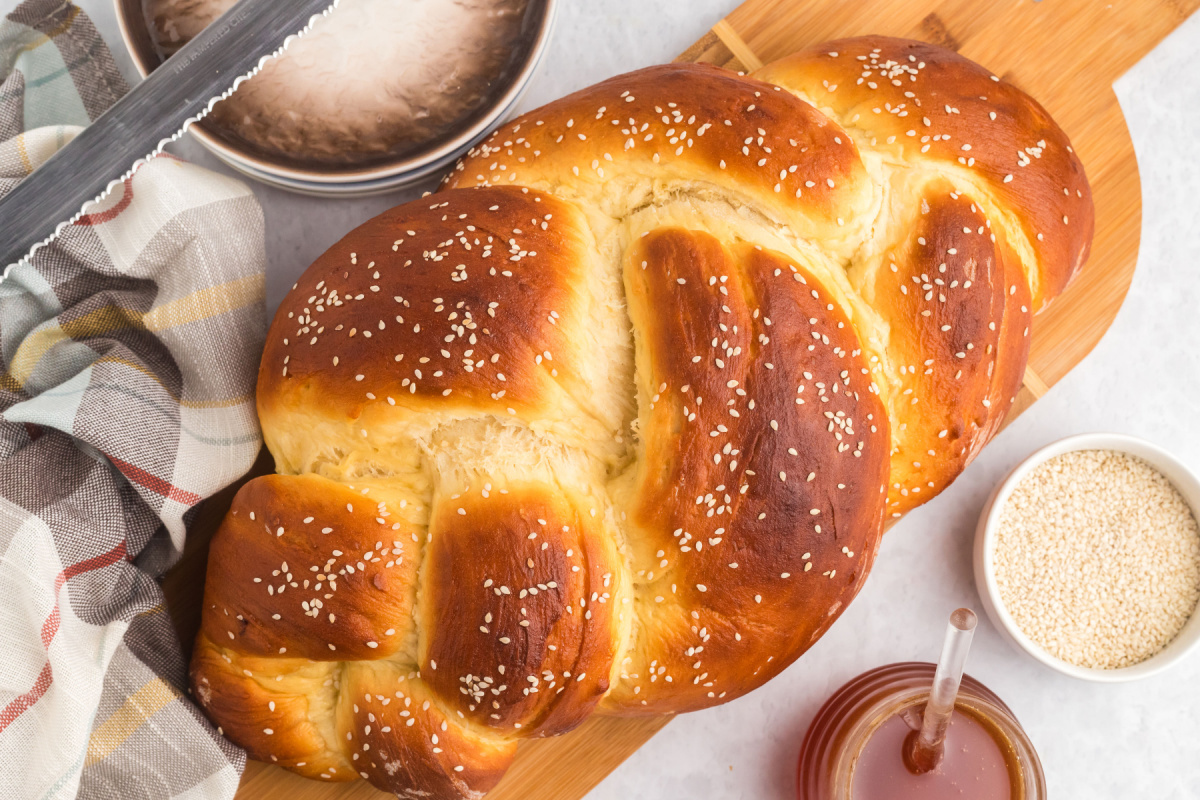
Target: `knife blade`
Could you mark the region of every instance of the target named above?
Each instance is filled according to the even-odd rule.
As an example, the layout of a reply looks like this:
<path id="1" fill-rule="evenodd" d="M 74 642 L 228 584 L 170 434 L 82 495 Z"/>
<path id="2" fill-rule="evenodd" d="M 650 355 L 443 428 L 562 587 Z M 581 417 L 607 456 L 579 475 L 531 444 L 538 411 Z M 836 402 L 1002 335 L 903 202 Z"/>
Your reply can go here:
<path id="1" fill-rule="evenodd" d="M 0 201 L 0 264 L 5 266 L 1 280 L 15 264 L 27 258 L 83 215 L 86 207 L 102 200 L 108 193 L 210 111 L 215 104 L 231 94 L 241 82 L 255 75 L 268 61 L 283 52 L 295 37 L 305 34 L 318 19 L 332 12 L 341 0 L 240 0 L 21 182 Z"/>

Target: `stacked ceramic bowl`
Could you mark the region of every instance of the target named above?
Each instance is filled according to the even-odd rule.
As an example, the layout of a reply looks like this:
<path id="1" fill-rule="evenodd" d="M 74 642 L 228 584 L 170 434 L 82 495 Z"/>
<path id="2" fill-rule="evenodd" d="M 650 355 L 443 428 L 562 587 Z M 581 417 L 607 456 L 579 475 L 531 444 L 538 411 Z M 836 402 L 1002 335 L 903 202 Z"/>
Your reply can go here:
<path id="1" fill-rule="evenodd" d="M 363 196 L 413 185 L 447 172 L 453 162 L 511 115 L 542 59 L 553 23 L 557 0 L 429 0 L 400 4 L 385 0 L 344 0 L 334 14 L 322 21 L 191 130 L 202 144 L 233 168 L 257 180 L 302 193 L 327 196 Z M 123 37 L 138 70 L 146 76 L 235 0 L 115 0 Z"/>

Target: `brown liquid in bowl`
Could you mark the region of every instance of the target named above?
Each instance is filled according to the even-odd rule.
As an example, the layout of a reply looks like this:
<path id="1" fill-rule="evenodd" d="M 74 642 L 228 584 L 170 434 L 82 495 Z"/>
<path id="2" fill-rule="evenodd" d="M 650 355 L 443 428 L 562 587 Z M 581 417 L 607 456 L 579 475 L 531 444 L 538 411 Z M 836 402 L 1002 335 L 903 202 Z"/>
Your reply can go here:
<path id="1" fill-rule="evenodd" d="M 340 6 L 226 100 L 217 105 L 203 125 L 238 149 L 272 161 L 326 168 L 367 167 L 417 153 L 487 106 L 513 65 L 523 33 L 528 0 L 341 0 Z M 168 57 L 236 2 L 232 0 L 143 0 L 146 18 L 161 56 Z"/>

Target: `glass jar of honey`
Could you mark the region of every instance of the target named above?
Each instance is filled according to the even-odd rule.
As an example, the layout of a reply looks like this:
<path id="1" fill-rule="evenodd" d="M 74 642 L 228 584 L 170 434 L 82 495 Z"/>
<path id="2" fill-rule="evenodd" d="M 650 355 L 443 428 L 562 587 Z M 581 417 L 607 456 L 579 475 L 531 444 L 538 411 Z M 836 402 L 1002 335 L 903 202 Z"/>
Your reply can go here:
<path id="1" fill-rule="evenodd" d="M 801 747 L 798 776 L 798 800 L 1044 800 L 1046 785 L 1039 758 L 1026 733 L 1006 705 L 983 685 L 965 674 L 955 701 L 940 763 L 934 770 L 918 775 L 904 760 L 905 743 L 921 726 L 923 708 L 929 698 L 936 667 L 932 663 L 910 662 L 886 665 L 864 673 L 840 688 L 822 707 L 809 728 Z"/>

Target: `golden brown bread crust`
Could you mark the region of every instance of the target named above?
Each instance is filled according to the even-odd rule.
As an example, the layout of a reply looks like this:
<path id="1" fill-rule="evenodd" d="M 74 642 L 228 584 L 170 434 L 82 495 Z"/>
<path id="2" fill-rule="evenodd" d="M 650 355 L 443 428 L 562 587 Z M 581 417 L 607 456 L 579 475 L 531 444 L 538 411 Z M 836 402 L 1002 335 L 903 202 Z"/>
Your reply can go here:
<path id="1" fill-rule="evenodd" d="M 333 715 L 335 706 L 334 679 L 340 666 L 335 662 L 314 662 L 303 659 L 247 656 L 215 642 L 202 630 L 197 638 L 190 667 L 190 679 L 193 695 L 208 715 L 220 726 L 218 730 L 247 750 L 251 758 L 284 766 L 307 777 L 333 781 L 353 780 L 356 776 L 349 759 L 336 744 Z"/>
<path id="2" fill-rule="evenodd" d="M 652 67 L 612 78 L 542 107 L 497 130 L 458 164 L 445 183 L 448 188 L 519 185 L 548 191 L 618 219 L 664 192 L 718 188 L 726 197 L 792 226 L 798 234 L 835 245 L 841 240 L 850 241 L 842 229 L 868 224 L 872 189 L 853 140 L 814 109 L 774 86 L 703 64 L 675 64 Z"/>
<path id="3" fill-rule="evenodd" d="M 882 522 L 937 495 L 996 432 L 1022 381 L 1033 314 L 1060 292 L 1085 259 L 1093 225 L 1090 192 L 1068 140 L 1036 102 L 958 55 L 921 43 L 871 37 L 817 47 L 742 77 L 707 66 L 669 65 L 616 77 L 504 125 L 462 161 L 441 192 L 387 212 L 348 235 L 308 269 L 278 310 L 260 369 L 258 404 L 265 438 L 281 474 L 247 484 L 214 541 L 192 680 L 200 704 L 250 754 L 325 781 L 362 777 L 403 797 L 478 797 L 501 778 L 521 738 L 563 733 L 592 713 L 668 713 L 712 706 L 750 691 L 786 667 L 823 633 L 862 586 L 877 551 Z"/>
<path id="4" fill-rule="evenodd" d="M 902 231 L 868 275 L 863 291 L 889 328 L 888 347 L 892 378 L 880 382 L 890 386 L 893 451 L 888 508 L 889 517 L 896 517 L 925 501 L 951 482 L 994 434 L 1021 385 L 1029 345 L 1030 297 L 1022 267 L 1002 236 L 988 235 L 987 221 L 978 205 L 943 179 L 922 184 L 918 195 L 911 199 L 908 213 L 898 215 L 892 224 Z"/>
<path id="5" fill-rule="evenodd" d="M 1032 253 L 1028 271 L 1036 312 L 1061 293 L 1086 260 L 1094 229 L 1094 208 L 1083 166 L 1064 133 L 1037 101 L 1013 85 L 951 50 L 923 42 L 875 36 L 825 42 L 755 70 L 754 76 L 792 91 L 829 113 L 861 142 L 890 158 L 956 171 L 991 195 L 1011 227 L 1010 239 L 1022 238 Z"/>
<path id="6" fill-rule="evenodd" d="M 191 668 L 192 691 L 211 718 L 224 721 L 222 732 L 246 748 L 251 758 L 279 765 L 311 778 L 332 782 L 367 778 L 379 787 L 403 797 L 476 796 L 496 785 L 516 753 L 516 739 L 491 737 L 484 729 L 466 725 L 442 706 L 439 697 L 415 674 L 390 661 L 333 663 L 294 658 L 268 658 L 248 656 L 216 644 L 202 631 L 198 638 Z"/>
<path id="7" fill-rule="evenodd" d="M 416 591 L 417 557 L 416 528 L 394 520 L 387 507 L 368 500 L 347 486 L 315 475 L 256 477 L 239 491 L 210 549 L 203 632 L 213 641 L 226 642 L 243 654 L 258 656 L 282 655 L 313 660 L 343 661 L 389 657 L 402 650 L 404 639 L 415 634 L 411 613 Z"/>
<path id="8" fill-rule="evenodd" d="M 609 709 L 653 713 L 693 710 L 739 696 L 773 676 L 812 644 L 858 591 L 874 558 L 882 516 L 888 459 L 887 423 L 852 326 L 809 270 L 776 254 L 741 243 L 732 253 L 708 233 L 665 228 L 638 241 L 626 256 L 625 271 L 631 321 L 640 336 L 638 374 L 643 393 L 653 393 L 639 425 L 646 445 L 627 486 L 613 496 L 626 513 L 640 612 L 637 636 L 621 666 L 621 680 L 604 702 Z M 686 315 L 662 314 L 669 306 L 689 309 Z"/>
<path id="9" fill-rule="evenodd" d="M 530 485 L 497 492 L 471 491 L 456 499 L 446 498 L 436 511 L 430 527 L 439 533 L 429 548 L 422 629 L 430 632 L 420 662 L 428 684 L 467 718 L 491 728 L 551 735 L 570 730 L 585 718 L 608 689 L 613 655 L 620 643 L 613 610 L 623 565 L 601 521 L 591 515 L 597 504 L 551 494 L 541 485 Z"/>
<path id="10" fill-rule="evenodd" d="M 443 698 L 415 674 L 405 673 L 389 663 L 372 670 L 355 669 L 349 672 L 347 689 L 341 695 L 340 718 L 346 721 L 339 728 L 346 731 L 346 747 L 358 775 L 402 798 L 478 797 L 493 787 L 501 778 L 516 753 L 517 740 L 492 735 L 487 731 L 465 723 L 440 705 Z"/>
<path id="11" fill-rule="evenodd" d="M 364 224 L 322 255 L 283 301 L 271 326 L 260 370 L 257 401 L 268 444 L 284 471 L 302 471 L 317 458 L 306 430 L 293 442 L 290 430 L 276 430 L 270 420 L 292 408 L 334 409 L 349 435 L 382 436 L 399 410 L 416 419 L 422 414 L 475 416 L 482 413 L 539 420 L 543 425 L 586 426 L 595 415 L 603 438 L 616 423 L 591 404 L 590 383 L 604 379 L 586 370 L 591 361 L 575 357 L 589 340 L 581 328 L 589 322 L 586 288 L 595 245 L 578 209 L 553 197 L 520 189 L 506 189 L 489 194 L 464 192 L 427 198 L 393 209 Z M 380 448 L 409 440 L 410 431 L 390 431 L 396 438 L 377 442 Z"/>

